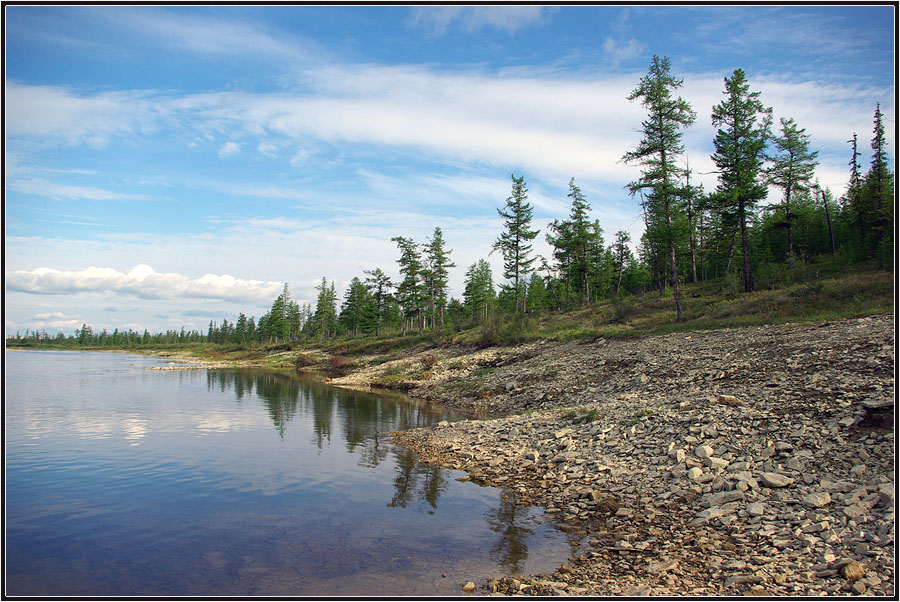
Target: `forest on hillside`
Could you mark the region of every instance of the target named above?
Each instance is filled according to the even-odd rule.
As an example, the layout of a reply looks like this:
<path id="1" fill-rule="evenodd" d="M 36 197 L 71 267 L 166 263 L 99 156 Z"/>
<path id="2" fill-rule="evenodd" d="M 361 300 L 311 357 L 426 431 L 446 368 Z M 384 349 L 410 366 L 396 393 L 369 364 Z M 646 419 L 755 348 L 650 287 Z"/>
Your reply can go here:
<path id="1" fill-rule="evenodd" d="M 30 332 L 7 339 L 8 344 L 103 346 L 205 342 L 250 345 L 267 345 L 350 337 L 378 337 L 464 329 L 496 316 L 528 314 L 585 307 L 604 299 L 657 293 L 671 296 L 676 320 L 682 320 L 681 285 L 719 279 L 723 288 L 746 292 L 785 285 L 808 277 L 810 264 L 835 274 L 860 269 L 893 270 L 894 240 L 894 178 L 888 158 L 881 104 L 875 104 L 868 162 L 863 164 L 865 143 L 857 132 L 848 132 L 848 186 L 839 196 L 820 186 L 815 175 L 818 159 L 806 130 L 791 117 L 773 121 L 773 111 L 753 89 L 742 68 L 724 79 L 723 97 L 708 116 L 717 130 L 713 143 L 718 182 L 714 191 L 692 183 L 692 171 L 683 159 L 682 134 L 698 117 L 690 103 L 676 94 L 684 82 L 671 74 L 668 58 L 654 56 L 648 71 L 627 99 L 647 109 L 638 145 L 622 154 L 624 162 L 641 167 L 640 177 L 625 187 L 641 208 L 645 230 L 639 241 L 631 241 L 628 233 L 620 230 L 608 238 L 573 176 L 569 183 L 570 212 L 566 219 L 552 221 L 544 235 L 552 250 L 550 258 L 535 255 L 532 242 L 541 232 L 532 226 L 532 209 L 524 176 L 512 176 L 510 195 L 497 211 L 504 225 L 486 256 L 466 268 L 462 299 L 448 297 L 448 277 L 453 255 L 439 225 L 424 243 L 399 235 L 391 239 L 397 245 L 399 277 L 393 279 L 378 265 L 353 278 L 341 297 L 325 276 L 318 286 L 316 302 L 300 304 L 292 299 L 287 283 L 266 314 L 211 322 L 206 332 L 181 330 L 155 334 L 131 331 L 96 332 L 86 324 L 74 334 Z M 494 275 L 485 257 L 498 252 L 503 258 L 502 274 Z M 764 204 L 771 190 L 780 200 Z"/>

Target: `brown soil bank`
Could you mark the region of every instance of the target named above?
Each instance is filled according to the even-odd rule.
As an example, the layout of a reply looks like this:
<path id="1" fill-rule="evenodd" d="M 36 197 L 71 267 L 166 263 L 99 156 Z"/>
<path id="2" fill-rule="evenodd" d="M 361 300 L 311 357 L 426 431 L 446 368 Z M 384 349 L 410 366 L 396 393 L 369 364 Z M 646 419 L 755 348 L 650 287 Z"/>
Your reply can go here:
<path id="1" fill-rule="evenodd" d="M 570 560 L 552 575 L 504 576 L 479 585 L 480 591 L 540 595 L 804 595 L 837 594 L 894 595 L 895 471 L 894 410 L 894 317 L 882 315 L 814 325 L 750 327 L 620 340 L 532 343 L 510 348 L 421 350 L 418 354 L 364 368 L 331 382 L 343 386 L 392 385 L 407 389 L 413 395 L 498 417 L 492 420 L 470 420 L 395 434 L 395 440 L 416 450 L 425 461 L 468 471 L 473 480 L 506 488 L 521 504 L 536 504 L 589 536 L 590 550 Z"/>

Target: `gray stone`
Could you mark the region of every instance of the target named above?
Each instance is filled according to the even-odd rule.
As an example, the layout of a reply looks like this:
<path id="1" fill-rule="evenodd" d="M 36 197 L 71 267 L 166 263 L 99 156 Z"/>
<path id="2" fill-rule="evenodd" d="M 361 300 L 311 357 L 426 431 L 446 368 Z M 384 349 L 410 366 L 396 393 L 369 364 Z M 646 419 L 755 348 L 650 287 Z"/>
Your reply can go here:
<path id="1" fill-rule="evenodd" d="M 726 491 L 710 495 L 706 500 L 706 504 L 708 507 L 719 506 L 719 505 L 743 499 L 743 493 L 736 490 Z"/>
<path id="2" fill-rule="evenodd" d="M 868 509 L 864 504 L 860 503 L 856 503 L 851 505 L 844 508 L 843 513 L 849 518 L 854 519 L 867 513 Z"/>
<path id="3" fill-rule="evenodd" d="M 712 457 L 707 457 L 705 460 L 706 465 L 713 470 L 724 470 L 728 466 L 728 462 L 722 458 Z"/>
<path id="4" fill-rule="evenodd" d="M 760 472 L 758 474 L 759 480 L 763 486 L 773 488 L 779 488 L 786 487 L 794 483 L 794 479 L 778 473 L 770 472 Z"/>
<path id="5" fill-rule="evenodd" d="M 696 446 L 695 453 L 697 457 L 702 459 L 707 458 L 713 455 L 714 451 L 711 446 L 705 445 Z"/>
<path id="6" fill-rule="evenodd" d="M 648 565 L 647 571 L 651 574 L 656 574 L 654 575 L 662 574 L 675 569 L 679 564 L 678 560 L 665 560 L 652 564 Z"/>
<path id="7" fill-rule="evenodd" d="M 823 507 L 831 503 L 831 495 L 827 492 L 814 492 L 805 496 L 803 499 L 804 504 L 810 507 L 816 508 Z"/>
<path id="8" fill-rule="evenodd" d="M 766 511 L 766 504 L 761 502 L 756 502 L 748 504 L 747 509 L 748 513 L 752 516 L 761 516 L 765 515 Z"/>

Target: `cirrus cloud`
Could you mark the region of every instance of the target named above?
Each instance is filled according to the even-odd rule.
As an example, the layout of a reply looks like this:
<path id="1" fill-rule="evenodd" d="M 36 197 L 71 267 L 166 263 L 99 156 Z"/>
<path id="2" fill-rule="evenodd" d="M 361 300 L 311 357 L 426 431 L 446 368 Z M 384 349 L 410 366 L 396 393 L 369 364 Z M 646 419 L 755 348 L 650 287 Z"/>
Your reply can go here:
<path id="1" fill-rule="evenodd" d="M 140 264 L 123 273 L 112 268 L 90 267 L 75 271 L 64 271 L 46 267 L 41 267 L 28 271 L 19 270 L 6 274 L 6 285 L 9 290 L 35 294 L 73 294 L 90 292 L 127 294 L 147 299 L 199 298 L 235 301 L 265 301 L 278 294 L 283 283 L 240 279 L 227 274 L 207 274 L 195 279 L 176 273 L 158 273 L 150 265 Z"/>

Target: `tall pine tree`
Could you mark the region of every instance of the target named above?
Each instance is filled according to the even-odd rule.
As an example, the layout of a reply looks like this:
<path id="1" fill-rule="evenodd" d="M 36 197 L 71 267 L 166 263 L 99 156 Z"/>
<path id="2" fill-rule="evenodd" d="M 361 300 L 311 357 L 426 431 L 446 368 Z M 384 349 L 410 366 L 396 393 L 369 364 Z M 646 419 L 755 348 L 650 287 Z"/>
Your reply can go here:
<path id="1" fill-rule="evenodd" d="M 497 209 L 498 214 L 504 218 L 505 229 L 492 247 L 492 252 L 499 250 L 504 260 L 504 278 L 512 281 L 513 294 L 515 301 L 515 312 L 519 312 L 520 300 L 523 313 L 527 310 L 524 292 L 528 274 L 532 271 L 531 265 L 536 258 L 528 256 L 533 248 L 530 243 L 540 231 L 530 229 L 533 212 L 533 207 L 527 201 L 527 188 L 524 181 L 524 175 L 517 178 L 512 174 L 512 195 L 507 198 L 505 210 Z"/>
<path id="2" fill-rule="evenodd" d="M 644 198 L 648 224 L 648 239 L 660 241 L 667 252 L 677 320 L 682 319 L 674 222 L 680 211 L 678 189 L 682 170 L 677 164 L 677 157 L 685 150 L 681 143 L 682 131 L 695 121 L 696 115 L 687 101 L 672 94 L 683 85 L 683 80 L 674 78 L 670 72 L 670 62 L 668 58 L 654 55 L 648 73 L 627 98 L 632 101 L 639 98 L 648 112 L 648 118 L 642 122 L 643 138 L 635 149 L 624 156 L 625 162 L 638 162 L 642 167 L 641 178 L 628 185 L 631 193 L 641 192 Z"/>
<path id="3" fill-rule="evenodd" d="M 772 164 L 766 170 L 769 183 L 783 191 L 783 202 L 781 206 L 783 211 L 784 223 L 787 232 L 788 256 L 793 255 L 794 251 L 793 224 L 795 217 L 792 210 L 792 196 L 795 200 L 798 195 L 809 190 L 816 166 L 818 151 L 809 151 L 809 138 L 805 129 L 799 128 L 793 119 L 780 119 L 781 129 L 780 133 L 772 138 L 775 153 L 766 157 Z"/>
<path id="4" fill-rule="evenodd" d="M 741 234 L 743 268 L 742 273 L 743 286 L 745 293 L 753 290 L 748 229 L 748 224 L 758 202 L 767 196 L 767 186 L 760 176 L 764 157 L 763 153 L 770 131 L 772 109 L 765 107 L 759 99 L 760 92 L 751 92 L 744 71 L 738 67 L 730 78 L 725 78 L 725 99 L 713 108 L 712 125 L 718 128 L 714 141 L 715 152 L 711 157 L 719 171 L 717 195 L 720 210 L 727 216 L 726 223 L 735 223 Z"/>

